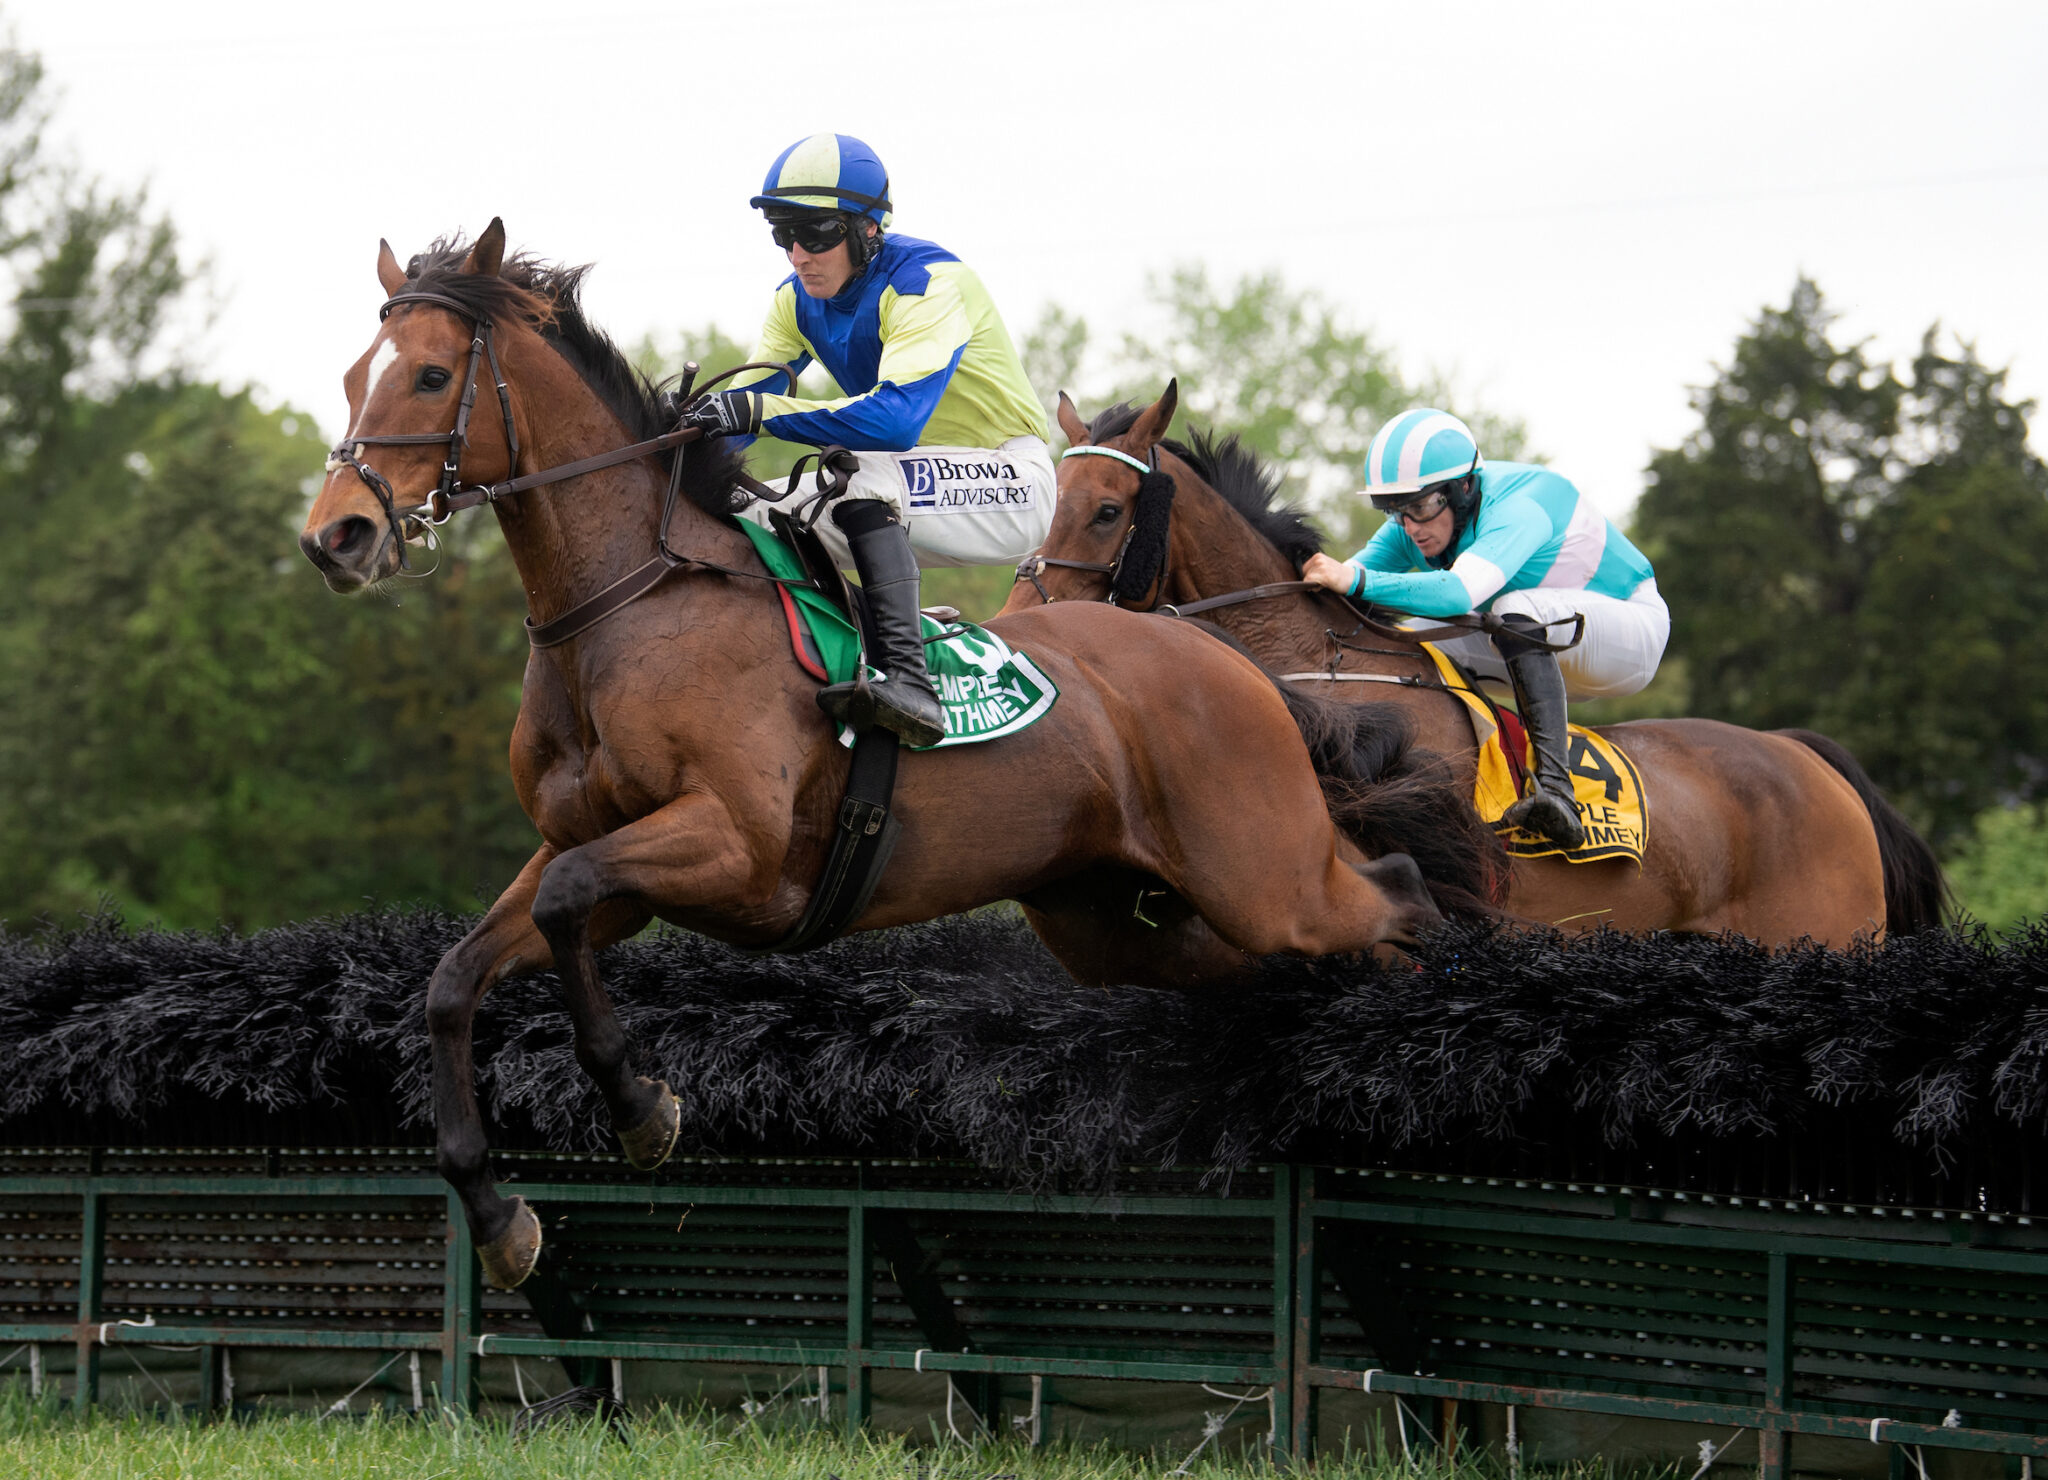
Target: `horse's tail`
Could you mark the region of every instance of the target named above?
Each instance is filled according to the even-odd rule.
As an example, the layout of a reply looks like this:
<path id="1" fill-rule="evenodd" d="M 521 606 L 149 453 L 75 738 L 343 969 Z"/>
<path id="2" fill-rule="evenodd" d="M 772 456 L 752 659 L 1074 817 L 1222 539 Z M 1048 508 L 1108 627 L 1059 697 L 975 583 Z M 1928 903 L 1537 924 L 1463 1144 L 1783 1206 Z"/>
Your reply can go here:
<path id="1" fill-rule="evenodd" d="M 1889 801 L 1845 747 L 1818 732 L 1798 729 L 1774 731 L 1813 750 L 1849 783 L 1865 806 L 1875 831 L 1881 857 L 1887 936 L 1909 934 L 1940 925 L 1952 904 L 1952 896 L 1933 849 Z"/>

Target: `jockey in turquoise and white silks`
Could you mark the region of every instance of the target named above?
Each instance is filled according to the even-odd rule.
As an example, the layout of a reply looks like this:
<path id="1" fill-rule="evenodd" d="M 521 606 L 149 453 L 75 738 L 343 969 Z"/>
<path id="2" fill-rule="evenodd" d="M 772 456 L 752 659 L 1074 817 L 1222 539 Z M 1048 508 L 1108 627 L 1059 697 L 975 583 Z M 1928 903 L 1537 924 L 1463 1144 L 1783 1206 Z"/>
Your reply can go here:
<path id="1" fill-rule="evenodd" d="M 1405 412 L 1383 427 L 1367 452 L 1365 496 L 1391 517 L 1348 562 L 1312 557 L 1304 576 L 1363 599 L 1429 618 L 1490 611 L 1526 636 L 1565 640 L 1577 615 L 1585 618 L 1583 639 L 1561 655 L 1544 652 L 1513 633 L 1473 634 L 1441 645 L 1480 677 L 1511 683 L 1535 752 L 1534 789 L 1505 819 L 1572 847 L 1581 831 L 1566 765 L 1566 696 L 1583 699 L 1634 694 L 1653 679 L 1669 635 L 1669 616 L 1646 557 L 1569 480 L 1539 465 L 1485 462 L 1468 427 L 1447 413 L 1425 409 Z"/>
<path id="2" fill-rule="evenodd" d="M 848 135 L 818 134 L 799 141 L 778 155 L 752 205 L 762 210 L 794 271 L 778 288 L 750 360 L 824 366 L 843 394 L 823 401 L 799 397 L 787 374 L 755 370 L 686 409 L 683 420 L 713 435 L 768 435 L 816 446 L 842 446 L 856 454 L 857 470 L 816 528 L 834 558 L 858 569 L 876 630 L 870 661 L 886 678 L 862 689 L 836 684 L 819 696 L 828 713 L 857 728 L 880 723 L 916 746 L 941 739 L 941 709 L 929 685 L 916 609 L 919 566 L 1011 564 L 1042 544 L 1056 507 L 1056 480 L 1044 414 L 1001 317 L 975 274 L 948 251 L 928 241 L 884 233 L 892 212 L 887 174 L 871 148 Z"/>

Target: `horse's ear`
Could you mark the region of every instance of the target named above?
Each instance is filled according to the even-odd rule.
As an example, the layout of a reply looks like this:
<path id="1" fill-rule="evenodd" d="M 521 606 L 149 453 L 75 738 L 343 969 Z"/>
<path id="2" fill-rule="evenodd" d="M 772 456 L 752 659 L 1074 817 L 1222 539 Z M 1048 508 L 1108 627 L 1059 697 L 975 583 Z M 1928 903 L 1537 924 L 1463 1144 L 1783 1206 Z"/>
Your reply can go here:
<path id="1" fill-rule="evenodd" d="M 407 280 L 404 272 L 387 241 L 380 238 L 380 248 L 377 266 L 377 272 L 380 283 L 388 297 L 395 295 L 405 287 Z"/>
<path id="2" fill-rule="evenodd" d="M 488 227 L 481 233 L 466 259 L 461 270 L 465 273 L 492 276 L 498 275 L 503 261 L 505 242 L 505 231 L 500 218 L 494 216 Z"/>
<path id="3" fill-rule="evenodd" d="M 1164 438 L 1172 422 L 1177 406 L 1177 378 L 1171 380 L 1159 400 L 1140 414 L 1133 426 L 1127 440 L 1133 448 L 1148 450 Z"/>
<path id="4" fill-rule="evenodd" d="M 1090 439 L 1088 428 L 1079 416 L 1076 408 L 1066 392 L 1062 390 L 1059 395 L 1056 412 L 1056 420 L 1072 446 L 1086 445 Z"/>

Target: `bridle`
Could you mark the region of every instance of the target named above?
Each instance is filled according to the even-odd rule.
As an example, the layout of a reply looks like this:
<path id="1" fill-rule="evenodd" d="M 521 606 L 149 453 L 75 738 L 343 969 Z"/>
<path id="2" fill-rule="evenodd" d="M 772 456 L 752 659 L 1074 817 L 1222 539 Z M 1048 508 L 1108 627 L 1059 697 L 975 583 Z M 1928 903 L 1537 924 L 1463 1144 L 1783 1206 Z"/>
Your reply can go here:
<path id="1" fill-rule="evenodd" d="M 405 553 L 405 526 L 443 525 L 457 512 L 498 501 L 519 493 L 680 447 L 702 437 L 697 427 L 687 427 L 558 466 L 488 484 L 461 484 L 458 470 L 476 398 L 479 368 L 488 361 L 504 420 L 510 472 L 517 467 L 519 445 L 508 386 L 496 355 L 491 319 L 454 297 L 422 289 L 393 294 L 380 309 L 380 320 L 405 303 L 425 303 L 448 309 L 472 325 L 472 336 L 464 386 L 453 427 L 448 433 L 352 434 L 330 452 L 326 469 L 351 468 L 378 499 L 396 543 L 401 569 L 409 569 Z M 670 550 L 665 537 L 680 487 L 682 468 L 679 458 L 671 473 L 657 533 L 657 554 L 650 561 L 543 624 L 527 619 L 528 636 L 534 648 L 553 646 L 574 636 L 656 588 L 672 571 L 688 566 L 780 584 L 811 584 L 733 568 Z M 400 508 L 390 481 L 359 458 L 358 447 L 443 444 L 446 450 L 438 484 L 421 504 Z M 791 366 L 769 362 L 746 362 L 709 379 L 698 391 L 753 368 L 785 372 L 793 386 L 797 377 Z M 742 480 L 756 496 L 776 497 L 775 491 L 742 474 Z M 691 381 L 686 380 L 677 400 L 691 395 Z"/>
<path id="2" fill-rule="evenodd" d="M 1046 589 L 1040 578 L 1046 570 L 1055 567 L 1081 570 L 1107 575 L 1110 589 L 1108 603 L 1113 606 L 1120 605 L 1116 588 L 1122 565 L 1138 530 L 1137 509 L 1134 501 L 1131 523 L 1114 559 L 1108 562 L 1093 562 L 1031 554 L 1018 563 L 1014 581 L 1029 580 L 1044 604 L 1052 604 L 1057 600 Z M 1150 450 L 1149 461 L 1143 461 L 1119 449 L 1085 444 L 1069 447 L 1062 455 L 1062 461 L 1075 456 L 1097 456 L 1111 458 L 1136 470 L 1143 486 L 1144 477 L 1160 473 L 1157 443 Z M 1166 564 L 1162 554 L 1161 568 L 1152 589 L 1163 589 L 1167 574 Z"/>
<path id="3" fill-rule="evenodd" d="M 488 360 L 502 413 L 508 452 L 508 468 L 517 466 L 519 443 L 508 388 L 496 353 L 492 320 L 451 296 L 416 289 L 392 295 L 380 308 L 379 320 L 386 320 L 394 308 L 410 303 L 430 303 L 448 309 L 472 324 L 472 335 L 465 378 L 453 428 L 447 433 L 350 435 L 330 452 L 327 467 L 350 467 L 378 499 L 397 545 L 402 569 L 406 567 L 404 525 L 424 523 L 437 526 L 445 523 L 461 505 L 457 506 L 459 457 L 468 444 L 468 429 L 477 394 L 478 372 Z M 396 507 L 396 494 L 388 479 L 361 460 L 357 449 L 367 446 L 427 445 L 443 444 L 445 454 L 438 484 L 422 504 L 401 510 Z"/>

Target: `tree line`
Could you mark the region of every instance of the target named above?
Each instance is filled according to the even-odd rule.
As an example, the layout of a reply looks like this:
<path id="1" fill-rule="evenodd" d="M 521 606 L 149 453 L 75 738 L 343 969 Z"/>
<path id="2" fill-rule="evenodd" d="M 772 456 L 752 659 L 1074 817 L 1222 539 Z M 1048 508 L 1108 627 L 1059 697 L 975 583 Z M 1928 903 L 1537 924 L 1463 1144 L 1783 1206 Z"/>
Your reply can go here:
<path id="1" fill-rule="evenodd" d="M 21 928 L 113 903 L 129 920 L 243 928 L 400 900 L 468 910 L 508 880 L 536 842 L 510 791 L 506 752 L 526 651 L 519 584 L 488 519 L 451 523 L 433 575 L 354 602 L 327 593 L 294 544 L 326 447 L 312 418 L 213 380 L 178 354 L 173 322 L 195 279 L 174 227 L 138 192 L 113 189 L 49 153 L 40 63 L 14 48 L 0 51 L 0 262 L 13 308 L 0 351 L 0 924 Z M 1761 727 L 1805 725 L 1837 735 L 1957 860 L 1968 900 L 2000 920 L 2048 908 L 2040 801 L 2048 792 L 2047 473 L 2026 442 L 2032 404 L 2012 399 L 2002 373 L 1932 330 L 1911 366 L 1893 367 L 1840 336 L 1818 287 L 1800 279 L 1786 304 L 1764 308 L 1695 402 L 1700 426 L 1681 446 L 1654 452 L 1632 531 L 1653 559 L 1676 620 L 1665 674 L 1651 691 L 1607 713 L 1701 713 Z M 1377 521 L 1348 490 L 1377 423 L 1417 401 L 1449 404 L 1476 423 L 1492 456 L 1526 451 L 1521 425 L 1462 403 L 1455 386 L 1403 377 L 1393 353 L 1319 296 L 1268 274 L 1221 285 L 1189 266 L 1153 283 L 1151 332 L 1105 343 L 1078 317 L 1049 308 L 1020 340 L 1036 385 L 1074 389 L 1089 411 L 1120 397 L 1151 399 L 1176 374 L 1190 422 L 1236 432 L 1279 467 L 1347 554 Z M 932 572 L 927 595 L 985 616 L 1008 594 L 1008 570 Z M 639 349 L 655 374 L 693 357 L 713 371 L 746 348 L 708 327 Z M 785 468 L 793 450 L 765 444 L 756 471 Z"/>

